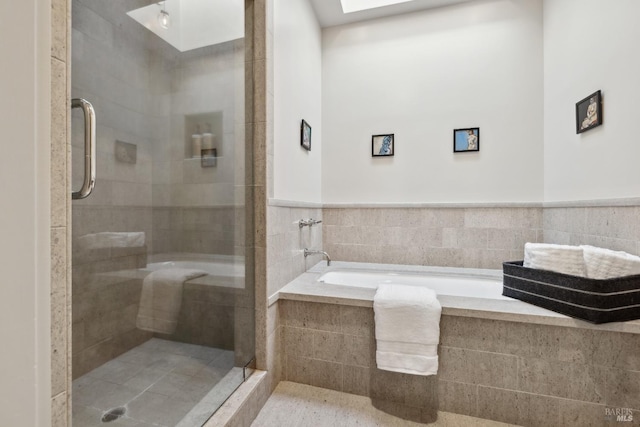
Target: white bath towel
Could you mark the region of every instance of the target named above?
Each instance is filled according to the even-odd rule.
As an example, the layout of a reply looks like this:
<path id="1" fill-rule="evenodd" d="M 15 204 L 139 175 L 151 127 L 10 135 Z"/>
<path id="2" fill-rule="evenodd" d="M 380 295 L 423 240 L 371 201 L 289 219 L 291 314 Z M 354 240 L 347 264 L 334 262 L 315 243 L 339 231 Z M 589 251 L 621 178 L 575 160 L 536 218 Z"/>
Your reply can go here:
<path id="1" fill-rule="evenodd" d="M 191 279 L 205 275 L 206 273 L 198 270 L 177 268 L 172 268 L 154 271 L 144 278 L 136 325 L 139 329 L 166 334 L 172 334 L 176 330 L 178 316 L 181 307 L 184 282 Z"/>
<path id="2" fill-rule="evenodd" d="M 87 250 L 91 249 L 112 248 L 137 247 L 141 247 L 145 245 L 145 232 L 101 232 L 99 233 L 83 235 L 78 238 L 77 243 L 80 249 Z"/>
<path id="3" fill-rule="evenodd" d="M 640 257 L 636 256 L 620 251 L 615 251 L 607 249 L 585 245 L 582 245 L 586 267 L 587 277 L 595 279 L 607 279 L 631 275 L 635 275 L 640 274 Z"/>
<path id="4" fill-rule="evenodd" d="M 524 267 L 546 270 L 577 276 L 586 277 L 586 268 L 582 248 L 576 246 L 536 243 L 525 243 L 524 263 Z"/>
<path id="5" fill-rule="evenodd" d="M 382 284 L 378 288 L 374 298 L 375 331 L 376 343 L 376 362 L 379 369 L 418 375 L 437 375 L 438 365 L 437 346 L 439 342 L 439 325 L 441 313 L 441 306 L 434 291 L 423 287 L 394 284 Z"/>

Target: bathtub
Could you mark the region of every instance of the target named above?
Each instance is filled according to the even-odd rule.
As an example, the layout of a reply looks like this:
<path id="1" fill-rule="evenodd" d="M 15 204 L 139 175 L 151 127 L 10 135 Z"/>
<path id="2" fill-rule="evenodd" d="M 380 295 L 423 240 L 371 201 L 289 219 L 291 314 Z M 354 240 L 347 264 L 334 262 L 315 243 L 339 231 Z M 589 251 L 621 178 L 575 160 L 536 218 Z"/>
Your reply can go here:
<path id="1" fill-rule="evenodd" d="M 366 271 L 355 271 L 354 270 L 333 270 L 325 273 L 318 278 L 318 282 L 326 284 L 344 286 L 375 289 L 381 284 L 389 283 L 413 286 L 422 286 L 427 287 L 435 291 L 437 295 L 505 300 L 513 300 L 508 297 L 502 296 L 502 279 L 495 277 L 485 277 L 459 272 L 447 274 L 442 272 L 438 273 L 428 271 L 411 273 L 402 273 L 378 271 L 374 272 Z"/>
<path id="2" fill-rule="evenodd" d="M 583 328 L 635 333 L 640 334 L 640 320 L 595 325 L 515 299 L 502 296 L 502 270 L 405 265 L 381 264 L 335 261 L 329 266 L 323 260 L 295 278 L 283 287 L 268 297 L 268 306 L 274 305 L 278 300 L 286 300 L 371 308 L 379 283 L 400 283 L 412 286 L 427 286 L 435 291 L 442 306 L 444 315 L 524 323 L 541 324 L 574 328 Z"/>

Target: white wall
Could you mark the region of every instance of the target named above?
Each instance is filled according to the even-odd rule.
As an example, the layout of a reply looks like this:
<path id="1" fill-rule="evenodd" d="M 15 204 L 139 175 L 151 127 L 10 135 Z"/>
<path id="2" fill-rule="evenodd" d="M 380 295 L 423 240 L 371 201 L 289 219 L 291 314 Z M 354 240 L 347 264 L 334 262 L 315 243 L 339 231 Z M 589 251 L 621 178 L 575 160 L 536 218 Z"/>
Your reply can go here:
<path id="1" fill-rule="evenodd" d="M 329 28 L 323 30 L 322 83 L 323 144 L 322 175 L 322 199 L 324 203 L 459 202 L 542 201 L 543 188 L 543 145 L 542 0 L 495 0 L 470 3 L 411 14 Z M 480 152 L 453 154 L 453 128 L 480 127 Z M 396 153 L 393 158 L 371 158 L 371 134 L 394 133 Z"/>
<path id="2" fill-rule="evenodd" d="M 307 0 L 274 0 L 274 169 L 274 199 L 314 202 L 321 202 L 321 155 L 324 143 L 323 138 L 321 107 L 321 31 L 312 8 Z M 312 150 L 307 152 L 300 145 L 300 123 L 303 118 L 312 126 Z"/>
<path id="3" fill-rule="evenodd" d="M 631 197 L 637 197 L 640 179 L 640 143 L 636 137 L 638 118 L 638 96 L 640 92 L 640 59 L 635 48 L 640 36 L 638 21 L 640 14 L 640 2 L 633 0 L 604 1 L 600 0 L 544 0 L 544 7 L 544 117 L 545 123 L 544 142 L 544 197 L 547 201 L 601 199 Z M 578 135 L 575 131 L 575 103 L 597 90 L 602 90 L 603 102 L 603 125 Z"/>
<path id="4" fill-rule="evenodd" d="M 0 126 L 3 150 L 0 159 L 0 191 L 3 207 L 0 213 L 0 340 L 0 426 L 50 426 L 51 387 L 50 380 L 50 344 L 49 223 L 49 153 L 51 148 L 49 135 L 50 109 L 50 2 L 46 0 L 24 0 L 17 2 L 0 1 L 0 16 L 7 17 L 1 28 L 0 55 L 4 61 L 0 73 Z"/>

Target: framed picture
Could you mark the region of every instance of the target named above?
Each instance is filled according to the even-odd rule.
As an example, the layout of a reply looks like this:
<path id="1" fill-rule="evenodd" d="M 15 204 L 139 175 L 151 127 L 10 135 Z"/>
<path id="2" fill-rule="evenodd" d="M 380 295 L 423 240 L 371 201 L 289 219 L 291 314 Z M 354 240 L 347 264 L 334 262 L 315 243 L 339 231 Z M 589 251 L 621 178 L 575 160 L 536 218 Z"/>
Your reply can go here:
<path id="1" fill-rule="evenodd" d="M 202 149 L 201 152 L 201 167 L 213 167 L 217 166 L 217 150 L 214 148 L 210 149 Z"/>
<path id="2" fill-rule="evenodd" d="M 589 130 L 602 124 L 602 112 L 601 91 L 599 90 L 588 96 L 577 103 L 576 104 L 576 133 L 578 134 Z"/>
<path id="3" fill-rule="evenodd" d="M 394 156 L 394 134 L 384 134 L 380 135 L 372 135 L 372 156 L 375 157 Z"/>
<path id="4" fill-rule="evenodd" d="M 307 151 L 311 151 L 311 135 L 312 129 L 310 125 L 303 119 L 301 125 L 301 146 L 307 150 Z"/>
<path id="5" fill-rule="evenodd" d="M 463 129 L 454 129 L 453 134 L 453 152 L 470 152 L 479 151 L 480 143 L 480 135 L 479 128 L 465 128 Z"/>

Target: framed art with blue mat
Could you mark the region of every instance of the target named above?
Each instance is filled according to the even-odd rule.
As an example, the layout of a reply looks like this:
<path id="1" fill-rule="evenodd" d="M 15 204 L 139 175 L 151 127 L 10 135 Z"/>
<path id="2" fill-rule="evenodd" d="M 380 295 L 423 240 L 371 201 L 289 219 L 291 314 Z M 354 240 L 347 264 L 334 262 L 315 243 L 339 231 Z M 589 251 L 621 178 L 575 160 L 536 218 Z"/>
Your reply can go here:
<path id="1" fill-rule="evenodd" d="M 394 144 L 394 134 L 384 134 L 380 135 L 372 135 L 372 157 L 383 157 L 394 156 L 395 149 Z"/>
<path id="2" fill-rule="evenodd" d="M 462 152 L 470 152 L 479 151 L 480 143 L 480 135 L 479 128 L 465 128 L 461 129 L 454 129 L 453 134 L 453 153 Z"/>

